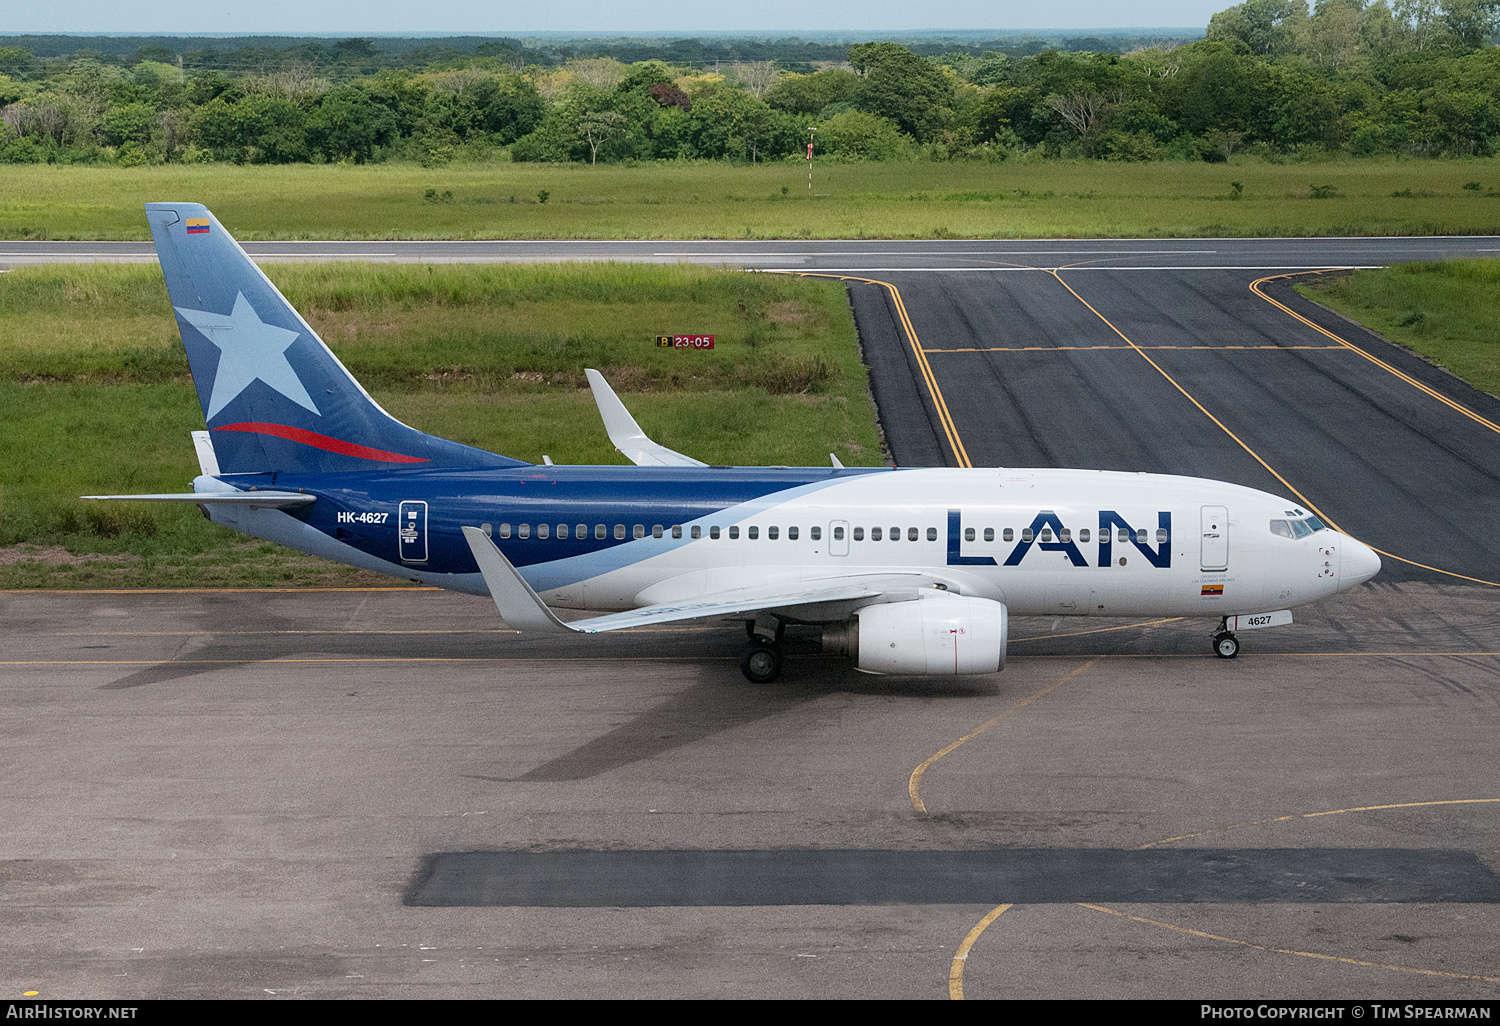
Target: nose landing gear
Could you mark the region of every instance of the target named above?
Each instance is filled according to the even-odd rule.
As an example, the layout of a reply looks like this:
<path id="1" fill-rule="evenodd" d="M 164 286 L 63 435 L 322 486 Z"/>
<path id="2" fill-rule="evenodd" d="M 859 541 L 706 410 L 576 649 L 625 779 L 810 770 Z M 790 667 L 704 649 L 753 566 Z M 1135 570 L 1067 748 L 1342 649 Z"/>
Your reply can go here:
<path id="1" fill-rule="evenodd" d="M 1218 631 L 1214 634 L 1212 644 L 1215 655 L 1224 659 L 1232 659 L 1237 656 L 1240 648 L 1236 635 L 1227 629 L 1227 618 L 1221 618 Z"/>

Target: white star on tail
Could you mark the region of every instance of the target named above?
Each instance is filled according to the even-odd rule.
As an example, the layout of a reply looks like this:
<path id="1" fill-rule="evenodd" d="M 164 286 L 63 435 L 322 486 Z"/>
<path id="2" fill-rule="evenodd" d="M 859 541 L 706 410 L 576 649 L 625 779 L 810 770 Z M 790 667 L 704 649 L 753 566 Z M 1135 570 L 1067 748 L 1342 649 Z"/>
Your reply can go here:
<path id="1" fill-rule="evenodd" d="M 242 293 L 238 293 L 232 313 L 228 315 L 176 307 L 177 313 L 189 322 L 221 351 L 206 418 L 210 420 L 257 379 L 315 414 L 321 414 L 284 354 L 301 333 L 264 323 Z"/>

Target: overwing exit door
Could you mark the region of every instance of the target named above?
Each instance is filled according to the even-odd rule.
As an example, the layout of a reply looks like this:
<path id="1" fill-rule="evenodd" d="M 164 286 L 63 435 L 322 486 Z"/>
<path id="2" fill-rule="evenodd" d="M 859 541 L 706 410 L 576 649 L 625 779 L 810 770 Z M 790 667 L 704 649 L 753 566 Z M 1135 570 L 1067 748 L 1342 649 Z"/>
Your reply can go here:
<path id="1" fill-rule="evenodd" d="M 400 502 L 398 509 L 398 545 L 399 557 L 403 563 L 425 563 L 428 559 L 427 525 L 428 513 L 427 501 L 409 500 Z"/>
<path id="2" fill-rule="evenodd" d="M 849 556 L 849 525 L 847 521 L 837 520 L 831 522 L 829 526 L 828 552 L 832 556 Z"/>
<path id="3" fill-rule="evenodd" d="M 1227 508 L 1222 506 L 1203 506 L 1201 510 L 1201 569 L 1207 571 L 1222 571 L 1228 569 L 1228 525 Z"/>

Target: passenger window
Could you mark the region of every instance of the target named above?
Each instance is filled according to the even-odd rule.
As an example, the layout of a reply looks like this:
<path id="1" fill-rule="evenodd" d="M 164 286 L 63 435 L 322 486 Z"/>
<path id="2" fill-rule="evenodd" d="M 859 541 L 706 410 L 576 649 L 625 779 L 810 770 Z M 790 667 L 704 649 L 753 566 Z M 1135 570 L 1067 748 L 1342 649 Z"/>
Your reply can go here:
<path id="1" fill-rule="evenodd" d="M 787 537 L 789 541 L 793 541 L 798 540 L 799 534 L 799 528 L 796 526 L 788 526 Z"/>
<path id="2" fill-rule="evenodd" d="M 1148 539 L 1148 533 L 1146 529 L 1143 528 L 1136 531 L 1136 542 L 1143 545 L 1147 543 Z"/>
<path id="3" fill-rule="evenodd" d="M 1156 541 L 1158 545 L 1165 544 L 1168 540 L 1168 530 L 1159 528 L 1156 532 Z"/>
<path id="4" fill-rule="evenodd" d="M 964 535 L 965 541 L 972 542 L 976 540 L 976 532 L 974 528 L 970 527 L 965 529 Z"/>
<path id="5" fill-rule="evenodd" d="M 716 525 L 712 525 L 709 530 L 709 537 L 713 540 L 717 540 L 721 537 L 720 527 Z"/>
<path id="6" fill-rule="evenodd" d="M 810 528 L 810 536 L 811 540 L 816 541 L 821 540 L 822 531 L 820 526 L 814 526 Z M 856 529 L 856 538 L 860 537 L 862 533 L 862 529 Z"/>
<path id="7" fill-rule="evenodd" d="M 492 536 L 492 525 L 488 523 L 482 523 L 480 526 L 480 530 L 487 536 Z"/>
<path id="8" fill-rule="evenodd" d="M 881 541 L 883 537 L 882 528 L 878 527 L 874 527 L 870 529 L 870 539 L 873 541 Z"/>
<path id="9" fill-rule="evenodd" d="M 527 539 L 530 535 L 530 525 L 524 523 L 519 525 L 518 526 L 518 537 L 522 539 Z"/>
<path id="10" fill-rule="evenodd" d="M 740 528 L 737 526 L 730 526 L 728 529 L 728 535 L 731 540 L 738 539 L 740 535 Z"/>
<path id="11" fill-rule="evenodd" d="M 993 542 L 995 538 L 995 532 L 992 527 L 984 529 L 983 540 L 986 542 Z"/>
<path id="12" fill-rule="evenodd" d="M 928 541 L 937 541 L 937 529 L 934 527 L 930 527 L 926 529 L 926 537 Z"/>
<path id="13" fill-rule="evenodd" d="M 1005 528 L 1003 531 L 1002 540 L 1005 542 L 1010 542 L 1014 540 L 1014 531 L 1010 528 Z"/>
<path id="14" fill-rule="evenodd" d="M 840 526 L 836 526 L 833 530 L 833 536 L 834 540 L 843 540 L 845 533 L 844 527 Z"/>
<path id="15" fill-rule="evenodd" d="M 1079 539 L 1081 543 L 1089 543 L 1091 535 L 1090 529 L 1085 528 L 1080 530 L 1079 535 Z"/>
<path id="16" fill-rule="evenodd" d="M 854 541 L 860 541 L 864 540 L 865 534 L 865 529 L 862 527 L 856 527 L 852 529 L 852 537 Z"/>
<path id="17" fill-rule="evenodd" d="M 777 540 L 779 535 L 779 530 L 778 526 L 769 526 L 767 530 L 767 536 L 768 540 Z"/>
<path id="18" fill-rule="evenodd" d="M 615 524 L 613 532 L 615 540 L 623 540 L 626 535 L 626 529 L 624 524 Z"/>
<path id="19" fill-rule="evenodd" d="M 889 534 L 890 540 L 894 542 L 901 540 L 901 529 L 898 527 L 891 527 Z"/>
<path id="20" fill-rule="evenodd" d="M 595 527 L 595 538 L 599 540 L 605 539 L 607 535 L 607 527 L 603 524 L 597 524 Z"/>
<path id="21" fill-rule="evenodd" d="M 690 535 L 692 539 L 696 540 L 701 538 L 702 534 L 701 526 L 695 525 L 690 528 Z"/>
<path id="22" fill-rule="evenodd" d="M 637 524 L 632 527 L 632 537 L 635 539 L 641 539 L 645 537 L 646 531 L 644 525 Z"/>
<path id="23" fill-rule="evenodd" d="M 1289 524 L 1286 520 L 1270 520 L 1270 530 L 1273 535 L 1291 539 L 1293 536 L 1291 528 Z"/>
<path id="24" fill-rule="evenodd" d="M 909 541 L 915 541 L 919 540 L 919 529 L 915 527 L 910 527 L 907 532 Z"/>
<path id="25" fill-rule="evenodd" d="M 549 537 L 550 531 L 550 525 L 543 523 L 537 525 L 537 535 L 538 539 L 545 539 Z"/>
<path id="26" fill-rule="evenodd" d="M 511 537 L 511 525 L 507 523 L 503 523 L 499 525 L 498 535 L 502 539 L 507 539 Z"/>
<path id="27" fill-rule="evenodd" d="M 579 524 L 575 526 L 575 537 L 581 540 L 587 539 L 588 535 L 588 529 L 586 524 Z"/>
<path id="28" fill-rule="evenodd" d="M 682 525 L 673 525 L 671 529 L 671 537 L 674 539 L 682 539 Z"/>
<path id="29" fill-rule="evenodd" d="M 1120 528 L 1117 533 L 1117 541 L 1121 543 L 1128 543 L 1130 540 L 1130 533 L 1128 529 Z"/>
<path id="30" fill-rule="evenodd" d="M 1025 543 L 1029 543 L 1033 541 L 1034 535 L 1032 529 L 1028 527 L 1021 531 L 1021 541 Z"/>
<path id="31" fill-rule="evenodd" d="M 1070 529 L 1064 528 L 1059 531 L 1059 538 L 1062 543 L 1071 543 L 1071 533 Z"/>
<path id="32" fill-rule="evenodd" d="M 750 526 L 747 530 L 747 538 L 750 540 L 754 540 L 758 539 L 759 533 L 759 526 Z"/>
<path id="33" fill-rule="evenodd" d="M 1052 532 L 1050 527 L 1044 527 L 1041 532 L 1040 540 L 1043 542 L 1052 542 Z"/>
<path id="34" fill-rule="evenodd" d="M 663 539 L 664 531 L 663 525 L 658 524 L 652 526 L 652 535 L 653 539 Z"/>
<path id="35" fill-rule="evenodd" d="M 569 526 L 565 524 L 558 524 L 556 528 L 556 537 L 560 539 L 567 539 L 569 536 Z"/>

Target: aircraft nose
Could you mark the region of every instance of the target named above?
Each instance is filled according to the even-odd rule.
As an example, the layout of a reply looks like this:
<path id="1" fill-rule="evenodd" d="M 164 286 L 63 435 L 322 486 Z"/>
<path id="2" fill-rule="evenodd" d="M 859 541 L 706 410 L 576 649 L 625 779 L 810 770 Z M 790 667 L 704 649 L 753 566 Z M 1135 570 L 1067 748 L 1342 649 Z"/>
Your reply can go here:
<path id="1" fill-rule="evenodd" d="M 1368 546 L 1352 538 L 1345 536 L 1342 546 L 1340 569 L 1339 591 L 1343 591 L 1369 580 L 1378 573 L 1382 565 L 1378 554 Z"/>

